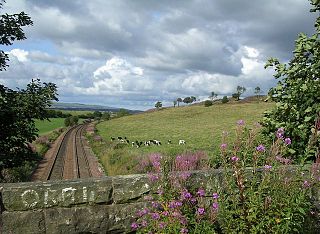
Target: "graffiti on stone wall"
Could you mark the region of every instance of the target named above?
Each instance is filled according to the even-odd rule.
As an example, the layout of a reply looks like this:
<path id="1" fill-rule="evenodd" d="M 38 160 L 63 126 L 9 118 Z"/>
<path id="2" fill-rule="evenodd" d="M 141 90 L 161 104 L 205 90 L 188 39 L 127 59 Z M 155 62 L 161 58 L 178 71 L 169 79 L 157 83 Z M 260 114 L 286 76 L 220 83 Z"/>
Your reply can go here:
<path id="1" fill-rule="evenodd" d="M 108 197 L 106 188 L 96 188 L 93 190 L 88 189 L 88 187 L 84 186 L 81 188 L 76 188 L 70 187 L 59 189 L 54 189 L 46 188 L 48 189 L 38 191 L 31 189 L 26 190 L 21 193 L 21 200 L 25 208 L 45 207 L 60 206 L 58 205 L 66 206 L 74 204 L 89 203 L 100 203 L 107 202 Z"/>

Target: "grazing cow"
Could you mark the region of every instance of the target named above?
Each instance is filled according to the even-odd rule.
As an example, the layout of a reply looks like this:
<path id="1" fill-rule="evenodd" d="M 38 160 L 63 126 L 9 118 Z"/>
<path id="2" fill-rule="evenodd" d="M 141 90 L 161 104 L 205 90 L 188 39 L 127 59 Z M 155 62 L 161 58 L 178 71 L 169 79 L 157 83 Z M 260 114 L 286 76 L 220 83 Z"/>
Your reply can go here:
<path id="1" fill-rule="evenodd" d="M 161 142 L 157 140 L 154 140 L 155 143 L 153 143 L 159 146 L 161 145 Z"/>
<path id="2" fill-rule="evenodd" d="M 112 137 L 110 138 L 112 142 L 113 141 L 115 140 L 115 137 Z"/>
<path id="3" fill-rule="evenodd" d="M 123 139 L 120 139 L 119 142 L 121 143 L 125 143 L 127 142 Z"/>
<path id="4" fill-rule="evenodd" d="M 179 140 L 179 145 L 185 145 L 186 144 L 185 140 Z"/>
<path id="5" fill-rule="evenodd" d="M 172 142 L 173 141 L 169 140 L 168 139 L 167 144 L 171 144 Z"/>
<path id="6" fill-rule="evenodd" d="M 149 141 L 147 141 L 143 144 L 146 146 L 150 146 L 151 144 L 151 142 Z"/>
<path id="7" fill-rule="evenodd" d="M 135 141 L 131 142 L 131 146 L 134 147 L 135 146 L 135 142 L 133 142 Z"/>
<path id="8" fill-rule="evenodd" d="M 125 141 L 128 145 L 130 143 L 128 139 L 125 140 Z"/>
<path id="9" fill-rule="evenodd" d="M 122 137 L 117 137 L 117 140 L 120 141 L 122 140 Z"/>

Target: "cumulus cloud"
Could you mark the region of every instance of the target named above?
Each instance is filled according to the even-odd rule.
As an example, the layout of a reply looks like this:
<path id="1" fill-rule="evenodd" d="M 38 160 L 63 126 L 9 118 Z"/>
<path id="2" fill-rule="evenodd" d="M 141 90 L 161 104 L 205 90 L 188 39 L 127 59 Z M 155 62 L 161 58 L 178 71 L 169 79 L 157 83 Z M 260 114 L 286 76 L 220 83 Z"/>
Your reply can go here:
<path id="1" fill-rule="evenodd" d="M 263 68 L 266 59 L 272 56 L 287 61 L 291 57 L 295 38 L 299 32 L 312 33 L 315 16 L 308 12 L 310 7 L 306 1 L 277 0 L 263 1 L 236 0 L 224 1 L 197 0 L 183 1 L 133 1 L 129 0 L 115 1 L 94 0 L 90 1 L 65 1 L 11 0 L 4 4 L 3 12 L 13 13 L 24 11 L 29 14 L 34 22 L 33 26 L 25 29 L 28 40 L 17 43 L 17 47 L 3 50 L 10 52 L 10 66 L 7 71 L 0 73 L 0 82 L 14 87 L 23 85 L 35 77 L 39 77 L 44 81 L 57 83 L 62 101 L 80 101 L 114 106 L 139 107 L 145 109 L 154 106 L 154 102 L 159 100 L 170 104 L 174 98 L 190 95 L 206 98 L 213 91 L 226 95 L 233 93 L 237 85 L 247 86 L 247 95 L 253 94 L 255 86 L 260 86 L 264 93 L 275 84 L 271 71 Z M 50 48 L 44 46 L 50 43 Z"/>
<path id="2" fill-rule="evenodd" d="M 144 76 L 143 69 L 140 67 L 134 66 L 130 63 L 123 59 L 118 57 L 113 57 L 107 61 L 105 65 L 99 67 L 93 72 L 92 77 L 92 86 L 86 88 L 76 87 L 75 90 L 80 93 L 91 95 L 115 95 L 115 96 L 127 94 L 137 95 L 141 92 L 147 91 L 152 89 L 153 85 L 150 78 Z"/>
<path id="3" fill-rule="evenodd" d="M 24 50 L 18 49 L 14 49 L 10 51 L 9 54 L 10 55 L 14 55 L 12 56 L 16 57 L 19 62 L 26 62 L 28 60 L 27 55 L 28 57 L 29 52 Z"/>

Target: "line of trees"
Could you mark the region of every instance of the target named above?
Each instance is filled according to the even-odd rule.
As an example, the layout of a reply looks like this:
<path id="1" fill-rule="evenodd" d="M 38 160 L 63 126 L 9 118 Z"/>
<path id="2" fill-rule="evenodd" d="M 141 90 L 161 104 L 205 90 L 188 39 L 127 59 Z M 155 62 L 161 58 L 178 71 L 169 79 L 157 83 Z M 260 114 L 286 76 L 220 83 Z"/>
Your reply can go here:
<path id="1" fill-rule="evenodd" d="M 185 99 L 180 98 L 180 97 L 173 101 L 174 106 L 174 108 L 177 104 L 179 108 L 181 102 L 185 103 L 186 104 L 190 104 L 197 101 L 197 98 L 194 96 L 189 96 L 187 97 L 183 98 Z"/>

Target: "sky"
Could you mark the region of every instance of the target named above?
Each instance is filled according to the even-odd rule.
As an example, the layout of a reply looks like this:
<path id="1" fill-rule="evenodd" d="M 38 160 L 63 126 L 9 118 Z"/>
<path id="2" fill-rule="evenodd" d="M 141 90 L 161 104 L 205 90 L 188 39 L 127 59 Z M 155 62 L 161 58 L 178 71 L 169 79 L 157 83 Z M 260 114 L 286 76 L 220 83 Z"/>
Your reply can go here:
<path id="1" fill-rule="evenodd" d="M 10 55 L 9 69 L 0 73 L 0 83 L 12 88 L 24 88 L 33 78 L 39 78 L 43 82 L 53 82 L 58 86 L 59 100 L 63 102 L 73 102 L 143 110 L 153 108 L 156 101 L 161 101 L 164 106 L 172 106 L 174 100 L 188 96 L 195 96 L 200 100 L 206 100 L 212 91 L 222 96 L 234 93 L 238 85 L 246 87 L 245 96 L 254 95 L 254 90 L 258 85 L 264 95 L 276 82 L 273 69 L 263 69 L 267 59 L 274 56 L 282 62 L 288 62 L 292 56 L 295 40 L 300 31 L 312 36 L 314 29 L 315 14 L 308 12 L 311 6 L 307 0 L 174 0 L 67 0 L 7 0 L 0 13 L 17 13 L 23 11 L 29 15 L 35 25 L 24 28 L 27 40 L 15 42 L 12 46 L 0 46 L 5 51 Z"/>

